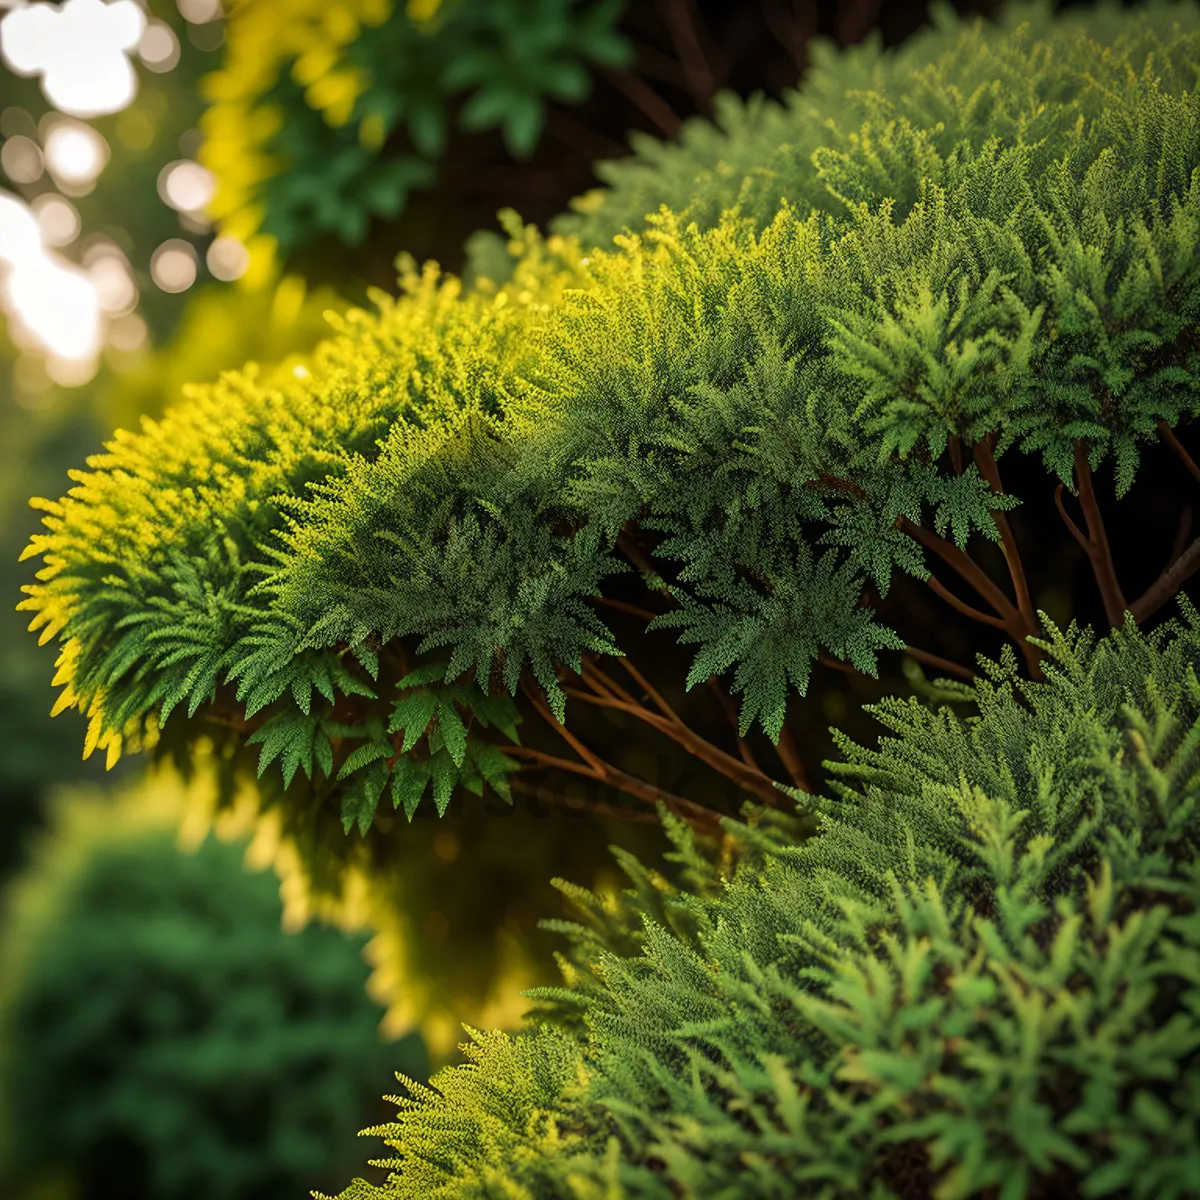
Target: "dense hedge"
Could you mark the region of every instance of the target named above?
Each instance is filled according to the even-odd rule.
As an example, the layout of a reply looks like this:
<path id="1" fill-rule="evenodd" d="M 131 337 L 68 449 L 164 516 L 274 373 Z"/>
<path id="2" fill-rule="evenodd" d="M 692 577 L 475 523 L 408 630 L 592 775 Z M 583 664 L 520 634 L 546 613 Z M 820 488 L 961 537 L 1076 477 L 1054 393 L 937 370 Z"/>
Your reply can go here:
<path id="1" fill-rule="evenodd" d="M 834 1197 L 1101 1196 L 1184 1198 L 1200 1188 L 1200 683 L 1200 614 L 1186 604 L 1187 625 L 1144 636 L 1131 625 L 1096 644 L 1086 633 L 1049 631 L 1044 683 L 1019 683 L 1015 660 L 990 666 L 966 717 L 911 701 L 885 701 L 875 712 L 889 733 L 875 750 L 845 742 L 832 797 L 802 798 L 821 828 L 808 839 L 762 832 L 754 854 L 725 886 L 667 896 L 673 929 L 648 890 L 627 893 L 627 906 L 645 919 L 640 953 L 615 953 L 580 925 L 565 990 L 542 992 L 543 1022 L 525 1036 L 472 1033 L 467 1065 L 440 1071 L 428 1088 L 409 1083 L 396 1122 L 373 1131 L 399 1151 L 387 1186 L 352 1185 L 342 1200 L 448 1197 Z M 698 858 L 694 840 L 677 829 L 688 862 Z M 551 1019 L 584 1009 L 584 1026 Z M 629 911 L 607 918 L 620 931 Z"/>

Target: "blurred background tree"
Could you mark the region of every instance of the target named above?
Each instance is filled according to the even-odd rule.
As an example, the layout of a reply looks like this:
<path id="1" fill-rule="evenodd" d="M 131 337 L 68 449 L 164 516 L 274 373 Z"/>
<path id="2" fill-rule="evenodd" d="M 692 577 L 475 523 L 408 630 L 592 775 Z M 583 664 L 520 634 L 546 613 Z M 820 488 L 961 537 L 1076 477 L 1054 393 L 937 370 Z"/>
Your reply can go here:
<path id="1" fill-rule="evenodd" d="M 422 1074 L 425 1064 L 419 1037 L 387 1046 L 376 1032 L 383 1011 L 366 996 L 362 940 L 314 924 L 293 935 L 282 930 L 277 882 L 270 874 L 243 868 L 244 844 L 207 838 L 187 853 L 176 847 L 188 797 L 178 778 L 158 772 L 111 797 L 88 787 L 54 795 L 49 829 L 37 841 L 30 864 L 9 882 L 0 957 L 0 1192 L 13 1199 L 51 1194 L 83 1200 L 171 1200 L 202 1196 L 220 1200 L 294 1196 L 354 1165 L 354 1132 L 379 1116 L 371 1098 L 395 1068 Z"/>

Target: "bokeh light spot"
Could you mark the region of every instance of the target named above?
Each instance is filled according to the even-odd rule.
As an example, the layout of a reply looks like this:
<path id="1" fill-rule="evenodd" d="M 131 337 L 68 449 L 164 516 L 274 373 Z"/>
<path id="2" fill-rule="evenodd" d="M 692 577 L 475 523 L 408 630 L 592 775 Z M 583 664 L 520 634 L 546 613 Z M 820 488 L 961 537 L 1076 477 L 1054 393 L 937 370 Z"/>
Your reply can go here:
<path id="1" fill-rule="evenodd" d="M 102 171 L 108 160 L 108 146 L 104 139 L 91 127 L 80 123 L 60 121 L 51 128 L 46 138 L 44 149 L 46 164 L 58 183 L 76 187 L 91 184 Z"/>
<path id="2" fill-rule="evenodd" d="M 221 0 L 177 0 L 179 12 L 185 20 L 192 24 L 203 24 L 219 18 L 222 14 L 222 7 Z"/>
<path id="3" fill-rule="evenodd" d="M 7 138 L 0 150 L 0 166 L 9 179 L 18 184 L 30 184 L 36 182 L 44 173 L 44 165 L 42 151 L 35 141 L 28 137 L 19 135 Z"/>
<path id="4" fill-rule="evenodd" d="M 191 244 L 181 239 L 169 239 L 157 248 L 151 260 L 151 275 L 158 288 L 169 293 L 183 292 L 194 283 L 197 275 L 196 256 Z"/>
<path id="5" fill-rule="evenodd" d="M 68 200 L 54 193 L 46 193 L 33 200 L 33 209 L 36 214 L 44 245 L 59 247 L 70 244 L 79 234 L 81 227 L 81 220 L 78 212 Z"/>
<path id="6" fill-rule="evenodd" d="M 178 39 L 169 25 L 158 21 L 150 21 L 137 46 L 138 55 L 149 70 L 159 73 L 167 72 L 176 66 L 179 62 L 181 51 Z"/>
<path id="7" fill-rule="evenodd" d="M 201 213 L 211 199 L 215 191 L 215 179 L 209 171 L 198 163 L 190 161 L 180 161 L 169 164 L 159 175 L 159 194 L 169 206 L 183 213 Z"/>
<path id="8" fill-rule="evenodd" d="M 206 263 L 210 273 L 217 279 L 226 282 L 236 280 L 244 274 L 250 263 L 250 255 L 245 245 L 237 239 L 229 236 L 222 236 L 215 239 L 209 247 L 206 256 Z"/>

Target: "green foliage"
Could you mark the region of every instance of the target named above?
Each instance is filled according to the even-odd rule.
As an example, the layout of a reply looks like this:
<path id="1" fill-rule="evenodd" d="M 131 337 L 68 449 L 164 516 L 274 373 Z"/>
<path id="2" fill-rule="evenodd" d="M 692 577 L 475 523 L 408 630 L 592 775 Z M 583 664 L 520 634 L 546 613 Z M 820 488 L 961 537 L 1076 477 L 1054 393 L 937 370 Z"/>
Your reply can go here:
<path id="1" fill-rule="evenodd" d="M 542 998 L 577 1001 L 586 1018 L 575 1040 L 547 1024 L 515 1039 L 473 1033 L 468 1064 L 445 1071 L 401 1101 L 397 1120 L 374 1131 L 398 1151 L 387 1186 L 352 1185 L 344 1200 L 410 1197 L 937 1197 L 1064 1195 L 1184 1198 L 1200 1187 L 1200 957 L 1200 681 L 1200 614 L 1185 604 L 1188 623 L 1145 635 L 1131 624 L 1097 643 L 1086 632 L 1049 630 L 1045 683 L 1020 683 L 1014 659 L 989 666 L 970 717 L 895 699 L 875 709 L 890 734 L 873 750 L 844 741 L 834 798 L 803 797 L 820 830 L 806 839 L 760 830 L 757 849 L 724 887 L 674 893 L 670 925 L 641 888 L 626 894 L 645 919 L 640 953 L 595 952 L 594 940 L 576 930 L 576 985 Z"/>
<path id="2" fill-rule="evenodd" d="M 290 0 L 285 4 L 247 5 L 231 15 L 226 63 L 207 83 L 213 104 L 202 122 L 208 139 L 201 153 L 220 183 L 213 214 L 242 238 L 260 232 L 286 251 L 329 233 L 352 245 L 362 242 L 372 216 L 398 217 L 411 190 L 431 185 L 445 148 L 452 111 L 466 133 L 499 128 L 513 157 L 527 158 L 541 137 L 547 100 L 580 103 L 590 91 L 589 65 L 620 66 L 630 57 L 630 46 L 615 28 L 623 0 L 417 0 L 398 6 L 390 0 L 347 0 L 335 5 Z"/>
<path id="3" fill-rule="evenodd" d="M 354 1127 L 373 1112 L 365 1100 L 400 1060 L 413 1072 L 423 1071 L 419 1041 L 385 1047 L 376 1031 L 382 1012 L 365 997 L 361 940 L 315 926 L 293 936 L 282 932 L 276 879 L 242 867 L 243 846 L 208 839 L 194 853 L 180 853 L 175 844 L 182 788 L 168 776 L 158 776 L 117 798 L 81 793 L 57 799 L 51 824 L 26 871 L 14 880 L 7 904 L 0 1003 L 5 1195 L 65 1176 L 78 1197 L 286 1197 L 336 1173 Z"/>
<path id="4" fill-rule="evenodd" d="M 717 95 L 713 120 L 690 118 L 675 141 L 661 142 L 643 133 L 632 136 L 633 156 L 599 164 L 596 172 L 607 186 L 583 195 L 550 224 L 555 232 L 606 248 L 621 232 L 643 230 L 647 216 L 666 206 L 706 229 L 716 225 L 724 212 L 735 207 L 760 227 L 772 219 L 784 199 L 803 213 L 811 207 L 841 216 L 848 201 L 894 195 L 902 217 L 917 199 L 916 184 L 925 161 L 908 157 L 878 139 L 894 123 L 908 122 L 926 132 L 943 158 L 964 142 L 976 152 L 993 136 L 1006 145 L 1049 137 L 1045 152 L 1053 156 L 1063 148 L 1052 139 L 1070 135 L 1082 110 L 1091 119 L 1103 106 L 1103 92 L 1078 71 L 1078 52 L 1031 57 L 1026 51 L 1036 41 L 1084 35 L 1103 45 L 1129 37 L 1132 61 L 1144 59 L 1144 48 L 1167 37 L 1177 22 L 1188 28 L 1196 18 L 1192 4 L 1141 4 L 1135 20 L 1113 3 L 1054 11 L 1051 3 L 1008 2 L 990 20 L 965 23 L 947 4 L 934 0 L 929 13 L 930 23 L 896 46 L 885 49 L 878 28 L 857 44 L 843 48 L 825 37 L 814 37 L 806 44 L 810 65 L 799 87 L 776 102 L 758 94 L 744 100 L 729 92 Z M 824 175 L 823 164 L 852 152 L 868 186 L 863 194 L 845 193 Z M 1184 87 L 1191 78 L 1184 59 L 1175 65 Z"/>
<path id="5" fill-rule="evenodd" d="M 92 720 L 87 748 L 154 745 L 184 761 L 201 740 L 215 740 L 230 782 L 256 760 L 263 808 L 278 812 L 311 872 L 335 879 L 365 837 L 377 853 L 389 800 L 411 818 L 428 794 L 439 813 L 459 790 L 507 791 L 519 718 L 531 711 L 557 730 L 567 717 L 567 690 L 589 656 L 623 657 L 623 647 L 590 602 L 626 582 L 629 533 L 658 538 L 637 568 L 679 606 L 649 623 L 696 647 L 686 687 L 726 673 L 742 699 L 738 730 L 781 738 L 787 704 L 826 657 L 874 675 L 882 655 L 907 644 L 874 610 L 900 576 L 928 578 L 927 546 L 951 557 L 972 539 L 1001 540 L 1005 513 L 1027 497 L 1003 491 L 983 469 L 993 451 L 1080 488 L 1085 464 L 1115 463 L 1118 496 L 1128 489 L 1146 443 L 1196 414 L 1200 128 L 1194 66 L 1200 46 L 1197 9 L 1159 5 L 1101 16 L 1093 32 L 1074 20 L 994 30 L 978 22 L 936 35 L 874 101 L 869 118 L 808 156 L 805 186 L 837 201 L 823 208 L 803 204 L 803 191 L 757 214 L 731 209 L 706 228 L 665 211 L 606 251 L 508 224 L 511 277 L 462 283 L 402 264 L 404 295 L 342 319 L 338 335 L 292 378 L 231 373 L 138 434 L 119 433 L 61 501 L 45 502 L 47 531 L 28 548 L 46 561 L 24 604 L 45 639 L 61 639 L 59 707 L 77 706 Z M 846 87 L 815 72 L 806 85 L 835 114 Z"/>

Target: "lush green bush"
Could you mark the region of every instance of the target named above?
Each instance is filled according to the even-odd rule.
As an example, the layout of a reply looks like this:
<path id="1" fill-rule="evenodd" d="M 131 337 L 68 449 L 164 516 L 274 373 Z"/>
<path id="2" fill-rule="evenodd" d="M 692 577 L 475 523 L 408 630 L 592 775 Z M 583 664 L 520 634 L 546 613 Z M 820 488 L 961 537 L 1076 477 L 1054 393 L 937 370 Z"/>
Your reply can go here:
<path id="1" fill-rule="evenodd" d="M 385 1045 L 376 1031 L 383 1011 L 366 999 L 362 940 L 314 926 L 292 936 L 282 932 L 277 880 L 243 868 L 244 846 L 208 839 L 192 853 L 180 853 L 175 843 L 184 804 L 180 782 L 160 773 L 115 799 L 97 792 L 60 795 L 29 867 L 10 885 L 3 934 L 0 992 L 0 1141 L 4 1142 L 0 1186 L 9 1197 L 57 1179 L 79 1198 L 257 1198 L 293 1195 L 319 1178 L 337 1179 L 339 1161 L 350 1167 L 354 1128 L 374 1111 L 369 1099 L 399 1058 L 423 1070 L 420 1042 Z"/>
<path id="2" fill-rule="evenodd" d="M 1020 682 L 1015 656 L 992 666 L 971 694 L 971 716 L 892 699 L 875 710 L 890 734 L 873 750 L 845 741 L 833 797 L 800 797 L 821 828 L 806 840 L 761 832 L 753 855 L 725 886 L 669 895 L 670 928 L 651 889 L 628 892 L 626 911 L 603 918 L 619 937 L 630 908 L 644 917 L 640 954 L 615 953 L 585 925 L 574 930 L 573 987 L 540 993 L 551 1013 L 585 1010 L 583 1031 L 549 1020 L 524 1036 L 472 1033 L 467 1065 L 438 1072 L 428 1088 L 409 1082 L 396 1121 L 375 1131 L 399 1151 L 387 1186 L 352 1185 L 343 1200 L 413 1197 L 833 1197 L 1104 1196 L 1183 1198 L 1200 1189 L 1200 817 L 1200 614 L 1186 605 L 1187 626 L 1145 635 L 1130 624 L 1098 643 L 1076 630 L 1048 632 L 1043 682 Z M 683 823 L 675 828 L 686 859 L 703 874 L 705 863 Z"/>
<path id="3" fill-rule="evenodd" d="M 1086 863 L 1071 840 L 1030 842 L 1027 880 L 948 867 L 967 853 L 955 821 L 986 839 L 1015 836 L 1004 805 L 1028 805 L 1048 838 L 1073 784 L 1086 715 L 1048 739 L 1035 789 L 993 763 L 950 715 L 912 706 L 908 777 L 941 763 L 930 729 L 968 745 L 949 760 L 977 780 L 978 810 L 939 793 L 938 807 L 911 819 L 944 857 L 905 859 L 918 886 L 932 869 L 938 893 L 874 892 L 869 827 L 848 835 L 859 864 L 828 863 L 813 878 L 861 892 L 819 923 L 788 869 L 837 839 L 793 835 L 772 848 L 723 820 L 752 800 L 748 821 L 823 790 L 788 718 L 832 679 L 906 675 L 934 708 L 974 702 L 1016 738 L 1018 672 L 1026 705 L 1067 704 L 1053 660 L 1093 662 L 1075 634 L 1046 648 L 1039 611 L 1123 631 L 1095 661 L 1144 705 L 1190 722 L 1185 678 L 1191 633 L 1155 667 L 1136 627 L 1149 623 L 1200 565 L 1177 482 L 1200 472 L 1181 438 L 1199 410 L 1200 9 L 1158 3 L 1052 20 L 1044 3 L 914 37 L 899 56 L 872 44 L 824 62 L 783 107 L 726 108 L 726 133 L 694 130 L 679 150 L 644 154 L 547 237 L 507 217 L 508 246 L 479 241 L 466 282 L 403 261 L 401 296 L 349 314 L 299 372 L 229 374 L 137 433 L 120 432 L 58 502 L 29 548 L 45 563 L 23 606 L 59 645 L 59 703 L 90 718 L 87 750 L 216 758 L 223 801 L 257 775 L 254 805 L 311 906 L 344 906 L 351 885 L 383 912 L 422 877 L 400 862 L 456 803 L 488 839 L 487 808 L 534 790 L 546 803 L 570 806 L 566 781 L 586 781 L 593 814 L 686 822 L 693 875 L 727 875 L 746 858 L 744 910 L 688 905 L 695 957 L 652 938 L 647 945 L 713 1004 L 687 994 L 639 960 L 588 989 L 591 1037 L 489 1035 L 448 1087 L 496 1094 L 486 1123 L 452 1100 L 402 1128 L 413 1186 L 534 1194 L 794 1194 L 798 1183 L 886 1194 L 911 1170 L 919 1192 L 949 1163 L 939 1196 L 996 1188 L 1009 1199 L 1057 1186 L 1054 1172 L 1182 1189 L 1193 1166 L 1160 1113 L 1193 1114 L 1188 1091 L 1104 1098 L 1104 1061 L 1071 1062 L 1097 1084 L 1080 1099 L 1062 1081 L 1056 1049 L 1005 1076 L 1011 1028 L 974 1011 L 1020 955 L 1049 1004 L 1090 985 L 1098 941 L 1022 941 L 1036 903 L 1086 913 L 1082 875 L 1119 849 L 1099 828 Z M 922 988 L 962 977 L 947 1012 L 1000 1066 L 949 1059 L 932 1082 L 889 1061 L 885 1018 L 856 1032 L 848 984 L 812 971 L 854 967 L 870 980 L 895 966 L 917 1003 L 896 1020 L 943 1012 Z M 1122 835 L 1185 845 L 1193 834 L 1173 817 L 1139 810 L 1156 795 L 1134 761 L 1107 782 Z M 1184 962 L 1189 934 L 1139 917 L 1154 934 L 1130 971 L 1157 971 L 1155 954 Z M 669 1039 L 706 1036 L 737 1013 L 727 1059 L 705 1062 Z M 709 979 L 708 955 L 737 946 L 727 996 Z M 1134 1021 L 1144 1002 L 1099 999 L 1096 1021 Z M 1175 752 L 1163 724 L 1133 730 L 1159 757 Z M 928 936 L 939 966 L 924 976 L 907 937 Z M 1174 1024 L 1162 1056 L 1185 1060 L 1191 1026 Z M 1182 870 L 1121 903 L 1155 905 Z M 1033 889 L 985 908 L 991 884 Z M 918 1147 L 915 1166 L 885 1158 L 895 1144 Z M 880 789 L 884 767 L 845 751 Z M 599 1092 L 570 1090 L 581 1064 Z M 989 685 L 981 651 L 1005 664 Z M 1100 726 L 1116 737 L 1120 700 Z"/>

